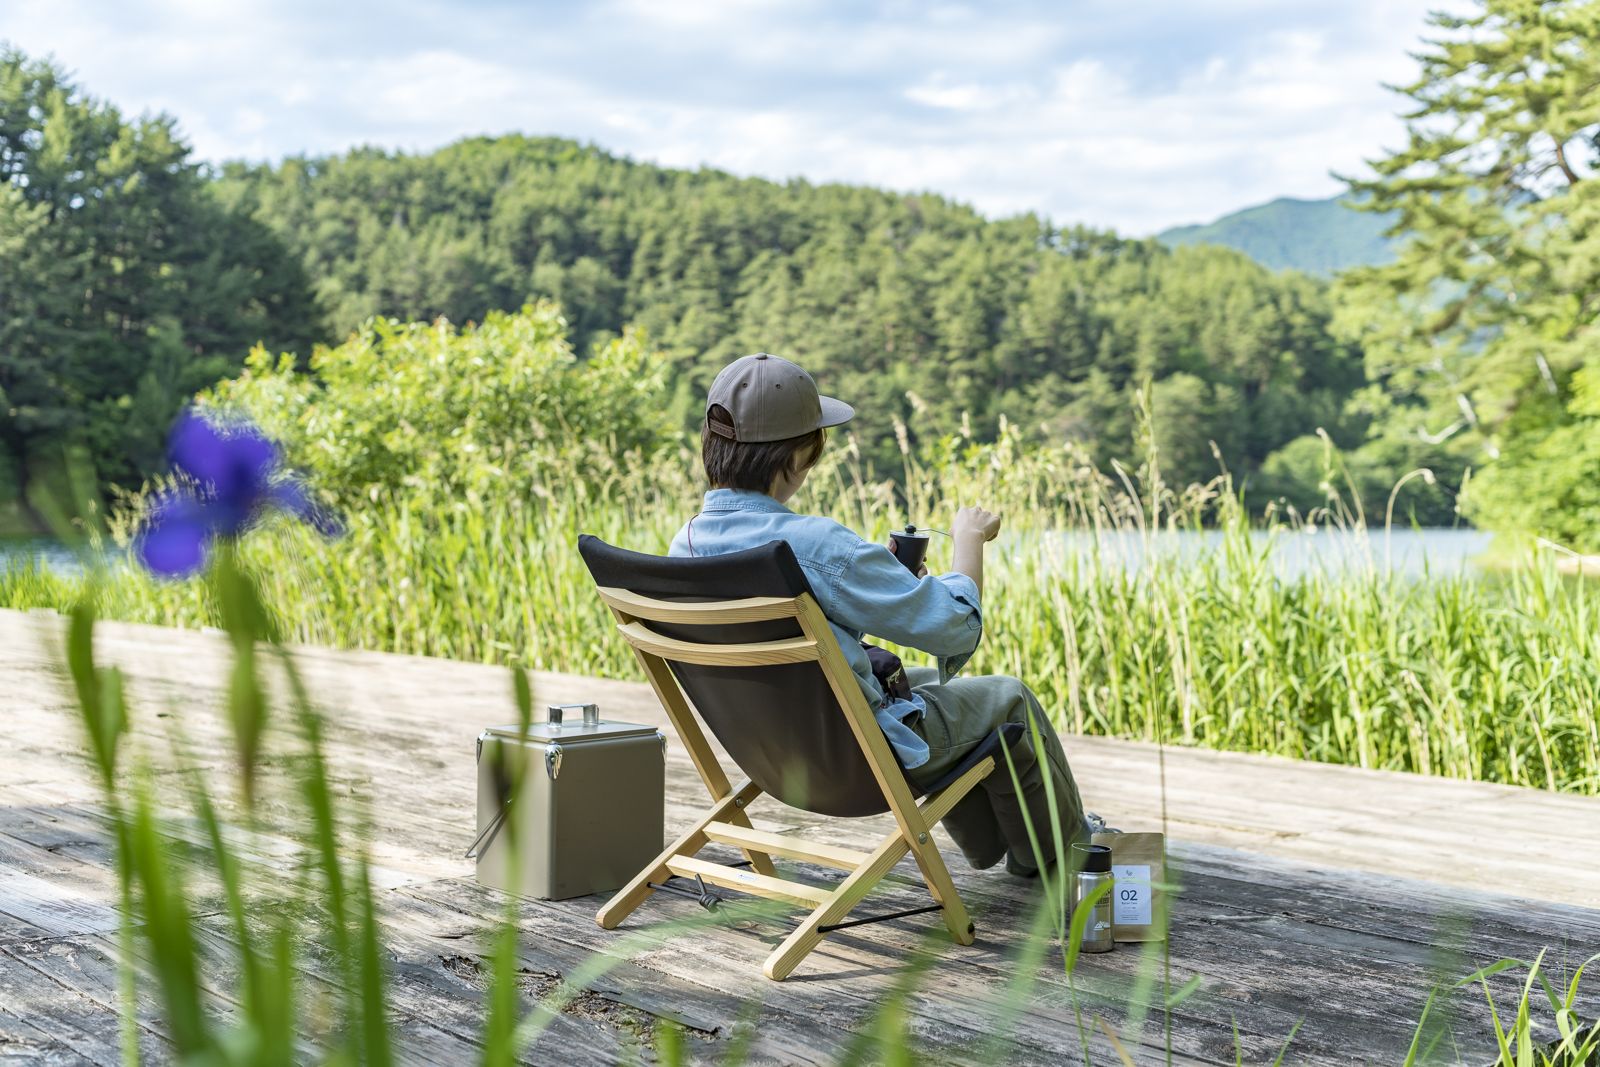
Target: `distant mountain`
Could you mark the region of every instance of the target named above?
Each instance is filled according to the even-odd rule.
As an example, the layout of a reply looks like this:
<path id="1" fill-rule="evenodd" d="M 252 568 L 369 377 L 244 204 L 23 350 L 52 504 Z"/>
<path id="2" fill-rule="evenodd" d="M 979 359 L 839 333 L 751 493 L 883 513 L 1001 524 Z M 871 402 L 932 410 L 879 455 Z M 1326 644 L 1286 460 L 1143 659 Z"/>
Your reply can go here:
<path id="1" fill-rule="evenodd" d="M 1352 209 L 1344 196 L 1318 200 L 1282 198 L 1230 214 L 1208 224 L 1177 227 L 1158 233 L 1157 239 L 1170 246 L 1204 243 L 1236 248 L 1270 269 L 1296 269 L 1325 278 L 1349 267 L 1385 263 L 1395 258 L 1391 241 L 1382 234 L 1392 221 L 1392 214 L 1373 214 Z"/>

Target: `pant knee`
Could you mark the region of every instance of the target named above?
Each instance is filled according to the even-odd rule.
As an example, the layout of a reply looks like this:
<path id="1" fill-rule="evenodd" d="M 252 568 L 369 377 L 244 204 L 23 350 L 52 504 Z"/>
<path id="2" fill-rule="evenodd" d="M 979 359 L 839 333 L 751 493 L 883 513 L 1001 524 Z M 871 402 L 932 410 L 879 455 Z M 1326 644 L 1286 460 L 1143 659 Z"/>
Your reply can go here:
<path id="1" fill-rule="evenodd" d="M 996 686 L 1000 697 L 1007 707 L 1007 717 L 1009 721 L 1026 723 L 1030 712 L 1037 706 L 1037 701 L 1026 685 L 1019 679 L 1007 676 L 1000 676 Z"/>

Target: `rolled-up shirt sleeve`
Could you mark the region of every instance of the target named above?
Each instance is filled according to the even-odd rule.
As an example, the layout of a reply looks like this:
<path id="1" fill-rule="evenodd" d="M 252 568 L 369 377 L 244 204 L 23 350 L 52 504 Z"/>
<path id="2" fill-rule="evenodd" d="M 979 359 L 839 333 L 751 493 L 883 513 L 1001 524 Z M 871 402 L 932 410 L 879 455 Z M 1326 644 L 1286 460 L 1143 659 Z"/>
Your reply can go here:
<path id="1" fill-rule="evenodd" d="M 832 604 L 824 606 L 825 613 L 836 622 L 850 628 L 935 655 L 942 683 L 958 672 L 975 650 L 982 635 L 982 618 L 978 588 L 969 576 L 957 573 L 917 578 L 884 546 L 863 540 L 853 551 L 845 568 L 835 577 L 830 590 Z"/>

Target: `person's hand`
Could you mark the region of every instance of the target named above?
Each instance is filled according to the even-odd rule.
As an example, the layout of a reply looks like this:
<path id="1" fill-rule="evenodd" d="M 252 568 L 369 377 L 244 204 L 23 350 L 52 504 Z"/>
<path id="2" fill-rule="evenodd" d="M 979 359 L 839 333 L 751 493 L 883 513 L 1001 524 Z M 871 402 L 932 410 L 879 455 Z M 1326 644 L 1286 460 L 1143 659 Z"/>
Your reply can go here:
<path id="1" fill-rule="evenodd" d="M 954 518 L 951 531 L 952 537 L 958 540 L 973 539 L 981 543 L 991 541 L 998 535 L 1001 522 L 1000 517 L 980 507 L 970 506 L 959 509 Z"/>
<path id="2" fill-rule="evenodd" d="M 892 554 L 897 554 L 897 549 L 898 543 L 895 537 L 891 534 L 886 544 L 886 546 Z M 924 563 L 914 572 L 916 577 L 921 578 L 926 577 L 929 573 Z"/>

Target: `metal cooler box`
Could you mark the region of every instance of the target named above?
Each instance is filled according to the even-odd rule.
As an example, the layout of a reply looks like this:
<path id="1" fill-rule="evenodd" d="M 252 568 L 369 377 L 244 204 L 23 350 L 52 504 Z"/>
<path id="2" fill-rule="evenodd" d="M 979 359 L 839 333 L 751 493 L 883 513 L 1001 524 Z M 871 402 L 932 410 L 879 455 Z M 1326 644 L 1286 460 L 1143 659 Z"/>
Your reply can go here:
<path id="1" fill-rule="evenodd" d="M 600 720 L 595 704 L 550 707 L 548 721 L 532 723 L 524 736 L 516 725 L 488 728 L 477 738 L 477 839 L 467 856 L 477 858 L 477 878 L 482 884 L 542 899 L 562 899 L 618 889 L 657 857 L 663 846 L 664 766 L 666 738 L 656 727 Z M 513 843 L 504 821 L 513 768 L 520 762 L 523 785 L 516 818 L 517 840 Z M 518 869 L 512 880 L 513 855 Z"/>

